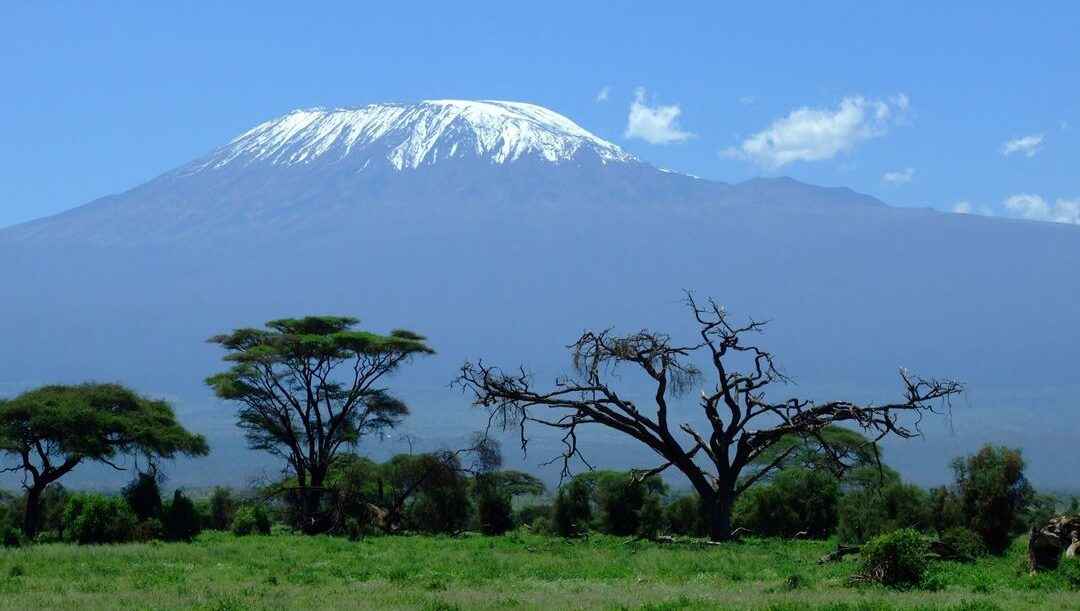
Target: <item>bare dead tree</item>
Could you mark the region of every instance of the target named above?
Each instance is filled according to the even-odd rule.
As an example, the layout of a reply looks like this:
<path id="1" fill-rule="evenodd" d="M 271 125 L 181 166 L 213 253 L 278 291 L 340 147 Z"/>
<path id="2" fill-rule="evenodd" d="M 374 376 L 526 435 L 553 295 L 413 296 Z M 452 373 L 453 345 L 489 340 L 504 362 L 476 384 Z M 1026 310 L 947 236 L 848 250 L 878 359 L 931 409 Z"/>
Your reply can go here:
<path id="1" fill-rule="evenodd" d="M 676 345 L 668 335 L 646 330 L 621 337 L 607 331 L 587 331 L 570 346 L 574 373 L 556 380 L 553 388 L 538 389 L 524 367 L 512 373 L 480 362 L 464 364 L 455 383 L 473 396 L 474 404 L 489 411 L 491 425 L 519 431 L 522 450 L 526 450 L 532 425 L 562 430 L 564 451 L 552 461 L 562 461 L 563 475 L 567 475 L 574 457 L 589 465 L 579 450 L 578 433 L 580 426 L 596 425 L 620 432 L 644 444 L 663 460 L 658 466 L 638 471 L 641 478 L 657 475 L 673 467 L 686 476 L 707 506 L 711 540 L 720 541 L 731 538 L 731 510 L 738 496 L 781 465 L 798 444 L 793 444 L 762 467 L 756 466 L 744 475 L 744 469 L 783 439 L 795 436 L 821 445 L 826 456 L 841 464 L 846 454 L 829 451 L 830 443 L 822 431 L 833 425 L 848 424 L 864 431 L 873 445 L 890 434 L 903 439 L 917 436 L 922 417 L 949 408 L 949 398 L 963 390 L 957 381 L 920 378 L 902 369 L 903 399 L 895 403 L 862 405 L 842 400 L 820 403 L 795 397 L 776 403 L 766 397 L 767 387 L 789 381 L 776 367 L 773 354 L 746 339 L 761 332 L 766 323 L 752 320 L 736 325 L 716 301 L 700 304 L 689 292 L 685 301 L 696 322 L 699 339 L 690 345 Z M 669 402 L 687 394 L 707 377 L 694 363 L 694 357 L 708 361 L 714 375 L 711 391 L 702 390 L 698 404 L 709 427 L 700 431 L 690 422 L 673 422 Z M 650 406 L 642 405 L 620 394 L 611 383 L 619 367 L 630 367 L 644 373 L 654 391 Z"/>

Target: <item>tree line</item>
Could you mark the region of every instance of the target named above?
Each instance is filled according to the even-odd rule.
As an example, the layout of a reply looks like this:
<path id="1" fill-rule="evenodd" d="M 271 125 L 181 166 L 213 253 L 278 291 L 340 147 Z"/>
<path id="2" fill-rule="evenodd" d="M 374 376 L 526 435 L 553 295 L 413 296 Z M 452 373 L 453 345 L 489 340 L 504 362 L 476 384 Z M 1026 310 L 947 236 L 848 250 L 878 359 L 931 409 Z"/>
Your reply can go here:
<path id="1" fill-rule="evenodd" d="M 766 327 L 759 321 L 736 322 L 715 302 L 700 303 L 690 294 L 685 298 L 697 339 L 679 344 L 667 334 L 646 330 L 626 335 L 587 330 L 570 346 L 572 370 L 549 387 L 540 387 L 523 366 L 509 371 L 480 361 L 463 365 L 455 382 L 489 418 L 490 426 L 518 431 L 523 450 L 534 426 L 562 432 L 564 481 L 551 506 L 516 507 L 523 496 L 541 496 L 544 485 L 526 473 L 501 470 L 501 451 L 484 430 L 464 449 L 400 455 L 380 464 L 360 455 L 364 438 L 398 427 L 410 410 L 386 385 L 387 377 L 414 359 L 434 353 L 424 337 L 406 329 L 380 334 L 360 329 L 356 318 L 323 316 L 270 321 L 264 328 L 242 328 L 209 339 L 224 349 L 227 369 L 205 380 L 216 395 L 233 406 L 249 447 L 280 458 L 282 477 L 240 500 L 220 490 L 201 509 L 179 492 L 163 503 L 158 488 L 161 460 L 207 454 L 206 439 L 181 427 L 170 405 L 109 383 L 43 387 L 0 402 L 0 450 L 12 460 L 5 470 L 22 474 L 24 495 L 8 509 L 21 508 L 20 531 L 31 540 L 43 529 L 79 540 L 79 519 L 104 533 L 127 530 L 184 541 L 204 526 L 263 532 L 273 520 L 305 533 L 452 532 L 473 528 L 495 535 L 521 524 L 571 537 L 595 527 L 612 533 L 654 537 L 663 532 L 694 534 L 725 542 L 744 529 L 763 535 L 820 537 L 838 531 L 845 538 L 861 541 L 886 525 L 970 529 L 993 550 L 1002 544 L 993 537 L 1012 532 L 1014 522 L 984 526 L 973 516 L 1022 514 L 1035 498 L 1022 474 L 1022 459 L 1013 451 L 993 447 L 955 465 L 955 486 L 918 494 L 882 463 L 878 442 L 886 437 L 913 437 L 920 418 L 944 411 L 962 384 L 900 371 L 901 398 L 867 405 L 844 400 L 817 402 L 801 398 L 773 399 L 766 394 L 787 381 L 769 352 L 752 340 Z M 571 478 L 573 460 L 586 461 L 579 448 L 579 427 L 601 427 L 619 432 L 659 458 L 659 464 L 625 473 L 589 471 Z M 118 457 L 133 458 L 137 474 L 121 500 L 76 494 L 56 510 L 60 479 L 81 463 L 98 462 L 120 469 Z M 703 428 L 675 416 L 669 406 L 696 390 Z M 669 469 L 682 473 L 695 494 L 673 500 L 660 476 Z M 625 371 L 639 376 L 653 387 L 647 403 L 620 389 Z M 1005 482 L 1014 487 L 1005 498 L 969 493 L 979 486 L 995 488 Z M 1012 475 L 986 479 L 983 462 Z M 116 515 L 120 525 L 100 526 Z"/>

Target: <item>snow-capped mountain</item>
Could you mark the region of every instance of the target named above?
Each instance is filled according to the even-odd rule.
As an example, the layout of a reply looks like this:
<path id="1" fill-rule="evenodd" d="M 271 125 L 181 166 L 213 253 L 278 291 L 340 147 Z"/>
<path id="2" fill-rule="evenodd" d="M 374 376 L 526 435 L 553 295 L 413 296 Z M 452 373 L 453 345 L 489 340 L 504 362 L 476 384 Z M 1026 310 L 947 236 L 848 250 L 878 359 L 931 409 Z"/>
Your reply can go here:
<path id="1" fill-rule="evenodd" d="M 340 162 L 348 160 L 362 169 L 373 163 L 386 163 L 398 170 L 414 169 L 448 159 L 474 157 L 501 164 L 533 156 L 556 164 L 593 158 L 603 163 L 637 161 L 634 157 L 613 144 L 594 135 L 560 114 L 539 106 L 518 102 L 494 101 L 433 100 L 412 104 L 373 104 L 356 108 L 314 109 L 297 110 L 259 125 L 195 164 L 189 172 L 262 162 L 274 165 L 310 164 L 323 161 Z"/>
<path id="2" fill-rule="evenodd" d="M 376 331 L 406 326 L 428 335 L 439 355 L 416 363 L 391 382 L 414 405 L 408 432 L 433 440 L 465 435 L 484 423 L 447 384 L 463 361 L 482 357 L 507 366 L 527 365 L 545 382 L 566 371 L 566 346 L 586 327 L 631 331 L 647 326 L 693 343 L 693 326 L 679 300 L 684 288 L 721 300 L 735 314 L 774 320 L 763 340 L 801 385 L 774 392 L 819 398 L 896 399 L 898 366 L 969 382 L 978 411 L 956 409 L 957 436 L 941 435 L 890 451 L 890 464 L 927 474 L 988 439 L 1024 447 L 1033 465 L 1052 465 L 1076 444 L 1080 422 L 1059 416 L 1075 405 L 1075 363 L 1080 362 L 1080 309 L 1074 306 L 1080 290 L 1080 228 L 892 207 L 846 188 L 814 186 L 781 177 L 728 184 L 658 169 L 552 111 L 524 103 L 435 101 L 412 104 L 379 104 L 343 110 L 299 110 L 267 122 L 197 159 L 130 190 L 30 223 L 0 230 L 0 337 L 14 349 L 0 351 L 0 397 L 34 384 L 120 379 L 150 393 L 173 396 L 187 425 L 210 436 L 215 454 L 201 461 L 195 485 L 251 476 L 258 454 L 243 451 L 230 413 L 213 402 L 201 380 L 221 367 L 219 352 L 203 341 L 216 333 L 281 317 L 320 313 L 356 315 Z M 648 466 L 638 447 L 608 444 L 589 455 L 611 466 Z M 559 445 L 530 444 L 531 469 Z M 1033 422 L 1023 409 L 1036 399 L 1050 426 Z M 672 412 L 680 419 L 701 412 L 679 404 Z"/>

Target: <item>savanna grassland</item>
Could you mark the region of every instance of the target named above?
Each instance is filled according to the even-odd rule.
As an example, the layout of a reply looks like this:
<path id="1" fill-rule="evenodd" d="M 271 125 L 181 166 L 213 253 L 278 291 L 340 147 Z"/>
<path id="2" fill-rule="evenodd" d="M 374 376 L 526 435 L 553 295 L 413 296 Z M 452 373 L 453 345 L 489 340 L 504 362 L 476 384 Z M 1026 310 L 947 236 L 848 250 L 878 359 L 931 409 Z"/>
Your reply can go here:
<path id="1" fill-rule="evenodd" d="M 469 609 L 474 608 L 731 609 L 1080 609 L 1080 584 L 1064 570 L 1028 576 L 1024 541 L 1018 539 L 1005 556 L 984 558 L 972 564 L 937 562 L 920 588 L 903 591 L 848 584 L 857 559 L 819 566 L 816 560 L 834 547 L 830 542 L 750 539 L 715 547 L 688 543 L 661 544 L 600 535 L 577 541 L 520 533 L 499 537 L 468 536 L 456 537 L 404 536 L 371 537 L 356 541 L 324 536 L 309 537 L 289 534 L 241 537 L 217 532 L 204 532 L 192 543 L 157 543 L 90 546 L 47 544 L 0 551 L 0 608 L 113 609 L 214 609 L 323 608 Z"/>

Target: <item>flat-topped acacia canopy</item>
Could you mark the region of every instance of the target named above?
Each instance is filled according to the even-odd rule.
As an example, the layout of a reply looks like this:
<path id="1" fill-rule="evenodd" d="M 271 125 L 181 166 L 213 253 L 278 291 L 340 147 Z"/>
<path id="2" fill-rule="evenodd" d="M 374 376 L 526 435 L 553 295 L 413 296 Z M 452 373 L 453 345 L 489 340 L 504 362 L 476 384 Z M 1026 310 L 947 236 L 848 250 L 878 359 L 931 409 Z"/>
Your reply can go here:
<path id="1" fill-rule="evenodd" d="M 166 401 L 147 398 L 121 385 L 88 383 L 79 385 L 53 385 L 26 392 L 11 400 L 0 401 L 0 451 L 15 458 L 15 464 L 3 470 L 23 472 L 28 497 L 23 529 L 29 537 L 35 535 L 39 527 L 40 497 L 45 488 L 85 461 L 104 463 L 119 469 L 114 460 L 119 456 L 139 455 L 151 461 L 179 456 L 205 456 L 209 451 L 205 438 L 184 429 L 176 419 L 173 409 Z"/>

